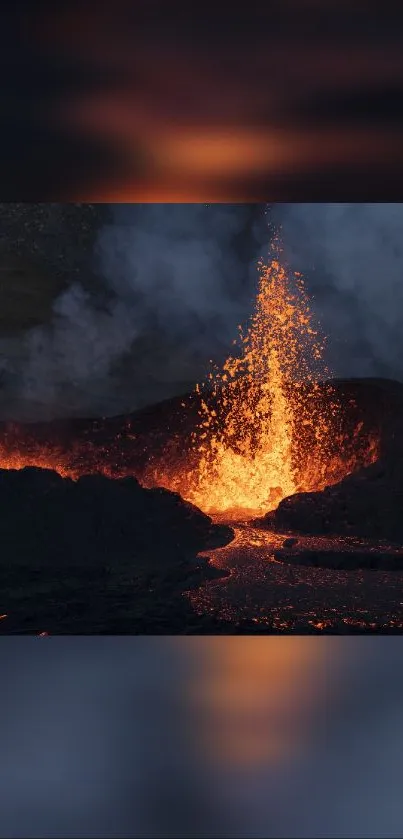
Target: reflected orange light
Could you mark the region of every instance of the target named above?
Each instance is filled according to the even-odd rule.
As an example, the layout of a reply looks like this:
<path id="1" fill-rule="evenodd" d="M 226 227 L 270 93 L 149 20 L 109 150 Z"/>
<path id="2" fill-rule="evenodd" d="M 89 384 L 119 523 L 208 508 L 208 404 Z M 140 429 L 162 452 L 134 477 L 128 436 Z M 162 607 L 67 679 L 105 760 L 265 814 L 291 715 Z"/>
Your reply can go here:
<path id="1" fill-rule="evenodd" d="M 275 194 L 277 181 L 286 184 L 289 177 L 297 175 L 317 177 L 320 172 L 356 165 L 358 169 L 374 166 L 379 159 L 380 149 L 386 169 L 396 160 L 401 148 L 400 138 L 394 132 L 372 131 L 370 138 L 366 130 L 315 130 L 308 132 L 286 128 L 245 132 L 230 127 L 205 131 L 202 126 L 184 130 L 168 130 L 163 124 L 152 131 L 132 132 L 123 124 L 114 132 L 111 125 L 105 133 L 105 138 L 115 133 L 114 141 L 120 152 L 123 167 L 127 170 L 125 175 L 106 181 L 80 196 L 80 200 L 91 201 L 159 203 L 180 202 L 260 202 Z M 285 200 L 284 186 L 277 200 Z M 79 200 L 75 194 L 70 200 Z M 104 136 L 102 127 L 99 135 Z"/>
<path id="2" fill-rule="evenodd" d="M 264 763 L 277 763 L 292 757 L 304 740 L 325 687 L 324 671 L 329 649 L 328 639 L 314 639 L 295 637 L 222 637 L 211 639 L 201 639 L 203 667 L 199 669 L 189 691 L 189 699 L 198 716 L 198 747 L 212 763 L 250 770 Z"/>
<path id="3" fill-rule="evenodd" d="M 202 129 L 196 132 L 184 131 L 176 135 L 168 135 L 162 144 L 157 145 L 151 140 L 150 147 L 158 161 L 168 168 L 182 173 L 186 172 L 211 175 L 258 174 L 267 167 L 271 168 L 279 164 L 288 151 L 283 136 L 264 132 L 232 131 L 228 130 L 214 131 Z"/>

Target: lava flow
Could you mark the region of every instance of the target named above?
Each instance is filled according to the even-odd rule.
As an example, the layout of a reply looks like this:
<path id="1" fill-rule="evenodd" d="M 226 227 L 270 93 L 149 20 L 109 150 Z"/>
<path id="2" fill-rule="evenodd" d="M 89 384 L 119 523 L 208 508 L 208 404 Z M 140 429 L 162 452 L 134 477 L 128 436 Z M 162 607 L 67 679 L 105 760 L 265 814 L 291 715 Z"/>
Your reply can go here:
<path id="1" fill-rule="evenodd" d="M 168 470 L 164 476 L 154 472 L 154 478 L 210 514 L 225 513 L 228 518 L 252 517 L 276 508 L 282 499 L 295 493 L 320 490 L 339 481 L 359 467 L 368 465 L 378 458 L 378 441 L 366 433 L 362 422 L 356 425 L 348 436 L 343 428 L 343 411 L 331 385 L 322 383 L 330 374 L 323 362 L 324 341 L 313 324 L 313 317 L 301 275 L 289 275 L 276 258 L 268 265 L 260 264 L 260 278 L 255 310 L 246 335 L 241 328 L 237 354 L 228 358 L 222 369 L 210 373 L 207 382 L 197 389 L 201 399 L 200 420 L 192 438 L 192 451 L 196 464 L 189 470 Z"/>

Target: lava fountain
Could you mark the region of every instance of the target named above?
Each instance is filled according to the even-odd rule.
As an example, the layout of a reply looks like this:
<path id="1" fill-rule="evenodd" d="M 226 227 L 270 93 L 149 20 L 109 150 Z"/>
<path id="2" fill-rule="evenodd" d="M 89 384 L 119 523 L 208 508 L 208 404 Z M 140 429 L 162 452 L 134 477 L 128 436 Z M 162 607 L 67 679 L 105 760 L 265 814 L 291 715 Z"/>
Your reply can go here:
<path id="1" fill-rule="evenodd" d="M 252 517 L 276 508 L 282 499 L 298 492 L 319 490 L 340 480 L 359 466 L 370 465 L 378 456 L 378 442 L 366 434 L 361 422 L 347 438 L 343 428 L 343 412 L 331 384 L 325 383 L 331 374 L 323 362 L 325 342 L 314 322 L 302 276 L 297 273 L 289 274 L 277 258 L 269 264 L 259 263 L 259 281 L 255 309 L 246 332 L 240 327 L 236 353 L 227 359 L 221 370 L 214 368 L 203 385 L 196 387 L 201 401 L 198 426 L 192 436 L 192 456 L 196 466 L 188 470 L 168 470 L 164 477 L 155 473 L 154 478 L 210 514 L 224 513 L 227 517 Z"/>
<path id="2" fill-rule="evenodd" d="M 379 438 L 368 432 L 362 420 L 351 420 L 353 402 L 342 404 L 329 380 L 330 374 L 323 361 L 325 341 L 316 327 L 301 274 L 288 272 L 276 257 L 267 266 L 261 261 L 255 308 L 247 330 L 240 328 L 234 351 L 221 369 L 213 368 L 206 379 L 172 416 L 160 414 L 158 421 L 132 417 L 90 421 L 80 430 L 62 431 L 51 423 L 40 430 L 7 423 L 0 442 L 0 469 L 19 469 L 30 466 L 53 469 L 75 481 L 83 474 L 100 473 L 112 478 L 134 475 L 147 487 L 160 486 L 176 492 L 205 512 L 231 519 L 249 519 L 275 509 L 283 498 L 299 492 L 321 490 L 363 466 L 369 465 L 378 458 Z"/>

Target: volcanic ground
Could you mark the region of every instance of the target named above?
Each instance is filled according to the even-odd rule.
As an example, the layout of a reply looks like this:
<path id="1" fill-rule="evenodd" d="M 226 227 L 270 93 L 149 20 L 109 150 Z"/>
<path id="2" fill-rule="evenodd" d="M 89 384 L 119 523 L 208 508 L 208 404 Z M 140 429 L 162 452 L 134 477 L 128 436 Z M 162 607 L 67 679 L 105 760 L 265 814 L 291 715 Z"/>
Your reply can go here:
<path id="1" fill-rule="evenodd" d="M 341 632 L 402 632 L 403 619 L 403 384 L 384 380 L 345 380 L 332 383 L 346 409 L 346 435 L 360 420 L 379 440 L 379 458 L 373 465 L 358 469 L 338 484 L 316 493 L 300 493 L 282 501 L 277 509 L 255 520 L 234 520 L 223 514 L 209 517 L 176 494 L 149 482 L 161 463 L 180 470 L 191 461 L 190 439 L 198 418 L 198 394 L 179 397 L 123 417 L 29 425 L 4 424 L 0 425 L 1 577 L 3 633 L 162 633 Z"/>

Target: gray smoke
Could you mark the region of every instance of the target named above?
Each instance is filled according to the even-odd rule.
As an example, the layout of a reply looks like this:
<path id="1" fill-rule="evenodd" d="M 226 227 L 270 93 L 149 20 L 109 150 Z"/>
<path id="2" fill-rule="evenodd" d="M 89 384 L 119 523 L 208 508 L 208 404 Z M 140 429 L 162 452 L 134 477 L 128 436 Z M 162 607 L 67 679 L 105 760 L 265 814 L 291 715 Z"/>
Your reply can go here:
<path id="1" fill-rule="evenodd" d="M 306 277 L 308 288 L 315 298 L 314 306 L 329 340 L 329 361 L 334 374 L 341 376 L 381 376 L 403 379 L 403 204 L 322 203 L 318 204 L 291 204 L 278 208 L 277 216 L 281 222 L 286 255 L 292 267 L 303 272 Z"/>
<path id="2" fill-rule="evenodd" d="M 98 249 L 101 267 L 111 289 L 123 300 L 136 306 L 143 322 L 151 324 L 168 336 L 187 336 L 190 347 L 199 346 L 199 333 L 210 331 L 219 342 L 228 340 L 232 323 L 243 310 L 240 301 L 244 268 L 238 255 L 231 245 L 235 236 L 240 233 L 245 224 L 246 212 L 241 205 L 156 205 L 141 205 L 117 206 L 115 211 L 116 223 L 106 228 L 101 236 Z"/>
<path id="3" fill-rule="evenodd" d="M 112 222 L 100 230 L 94 258 L 100 283 L 95 294 L 74 283 L 55 300 L 52 322 L 26 332 L 15 363 L 3 366 L 3 377 L 8 375 L 21 412 L 30 418 L 90 414 L 113 414 L 131 410 L 189 389 L 206 373 L 211 357 L 219 361 L 227 352 L 236 333 L 237 324 L 249 314 L 253 298 L 254 257 L 258 258 L 264 241 L 268 242 L 267 220 L 261 207 L 254 210 L 256 221 L 252 218 L 250 205 L 153 204 L 149 205 L 114 205 Z M 249 244 L 245 255 L 241 241 L 249 224 Z"/>
<path id="4" fill-rule="evenodd" d="M 76 280 L 55 300 L 51 322 L 30 330 L 17 339 L 1 339 L 0 351 L 1 416 L 17 419 L 34 419 L 74 415 L 111 415 L 132 410 L 189 390 L 208 372 L 210 359 L 221 363 L 237 333 L 237 325 L 251 313 L 257 279 L 256 260 L 270 248 L 271 222 L 281 224 L 286 257 L 293 268 L 303 272 L 323 329 L 329 337 L 327 361 L 336 376 L 381 376 L 403 378 L 403 339 L 402 335 L 403 285 L 402 204 L 303 204 L 275 205 L 268 216 L 263 205 L 205 204 L 114 205 L 111 222 L 100 229 L 93 259 L 98 282 L 85 288 Z"/>
<path id="5" fill-rule="evenodd" d="M 54 317 L 51 325 L 33 330 L 26 335 L 26 349 L 28 360 L 23 377 L 24 396 L 26 400 L 38 402 L 51 409 L 57 407 L 58 402 L 63 405 L 62 392 L 74 389 L 77 401 L 88 398 L 88 408 L 94 399 L 102 398 L 103 381 L 108 379 L 114 363 L 130 346 L 136 335 L 136 320 L 133 312 L 119 299 L 115 300 L 105 309 L 100 308 L 81 285 L 74 284 L 55 301 L 54 308 Z"/>

